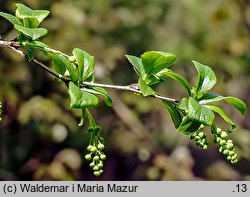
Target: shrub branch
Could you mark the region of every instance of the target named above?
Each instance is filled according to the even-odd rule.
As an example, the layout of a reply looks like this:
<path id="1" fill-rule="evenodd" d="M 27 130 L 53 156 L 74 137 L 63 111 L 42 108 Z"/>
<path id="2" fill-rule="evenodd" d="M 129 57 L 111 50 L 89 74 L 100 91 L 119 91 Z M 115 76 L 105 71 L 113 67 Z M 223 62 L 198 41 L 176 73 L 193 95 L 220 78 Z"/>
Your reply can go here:
<path id="1" fill-rule="evenodd" d="M 139 88 L 137 84 L 132 84 L 123 86 L 119 85 L 104 84 L 100 83 L 90 82 L 83 82 L 80 84 L 84 87 L 85 86 L 92 86 L 106 88 L 120 90 L 132 92 L 141 95 L 142 93 Z M 32 62 L 47 72 L 56 77 L 60 79 L 67 84 L 71 81 L 71 79 L 60 74 L 54 70 L 50 68 L 49 67 L 38 60 L 34 58 L 30 61 Z M 7 48 L 11 50 L 15 53 L 19 55 L 24 58 L 28 59 L 27 55 L 19 48 L 21 47 L 19 43 L 14 41 L 6 41 L 0 40 L 0 47 L 2 47 Z M 167 97 L 157 94 L 153 95 L 150 95 L 150 97 L 156 98 L 161 100 L 173 102 L 175 103 L 179 100 L 172 98 Z M 46 47 L 47 50 L 55 52 L 62 53 L 59 51 Z M 64 54 L 64 56 L 66 56 L 67 57 L 69 55 Z"/>

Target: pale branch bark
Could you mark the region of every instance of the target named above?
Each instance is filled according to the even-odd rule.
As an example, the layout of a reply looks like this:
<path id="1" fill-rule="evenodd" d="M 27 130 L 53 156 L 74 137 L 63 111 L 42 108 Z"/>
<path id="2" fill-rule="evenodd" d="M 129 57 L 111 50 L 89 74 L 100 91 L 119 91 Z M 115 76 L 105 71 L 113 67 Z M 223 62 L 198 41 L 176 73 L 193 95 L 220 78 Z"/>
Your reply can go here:
<path id="1" fill-rule="evenodd" d="M 125 85 L 125 86 L 116 85 L 104 84 L 92 82 L 83 82 L 82 81 L 81 86 L 89 86 L 107 88 L 114 89 L 132 92 L 135 93 L 142 95 L 142 93 L 139 89 L 138 84 Z M 67 85 L 71 80 L 71 79 L 62 75 L 58 73 L 54 70 L 50 68 L 46 65 L 34 58 L 30 61 L 32 62 L 38 66 L 52 75 L 60 79 L 66 83 Z M 23 57 L 24 58 L 28 59 L 27 55 L 20 49 L 20 46 L 18 42 L 10 41 L 6 41 L 0 40 L 0 47 L 8 48 L 17 54 Z M 178 100 L 176 99 L 163 96 L 157 94 L 155 95 L 150 95 L 150 97 L 153 97 L 162 100 L 173 102 L 178 102 Z M 50 48 L 46 48 L 52 52 L 60 52 L 58 51 Z M 66 57 L 69 56 L 65 54 Z"/>
<path id="2" fill-rule="evenodd" d="M 142 93 L 139 89 L 138 85 L 137 84 L 133 84 L 124 86 L 115 85 L 103 84 L 92 82 L 82 82 L 82 85 L 85 86 L 91 86 L 107 88 L 114 89 L 122 90 L 127 91 L 133 92 L 141 95 Z M 150 95 L 150 97 L 153 97 L 158 99 L 163 100 L 174 102 L 178 102 L 178 100 L 176 100 L 176 99 L 163 96 L 157 94 L 155 95 Z"/>

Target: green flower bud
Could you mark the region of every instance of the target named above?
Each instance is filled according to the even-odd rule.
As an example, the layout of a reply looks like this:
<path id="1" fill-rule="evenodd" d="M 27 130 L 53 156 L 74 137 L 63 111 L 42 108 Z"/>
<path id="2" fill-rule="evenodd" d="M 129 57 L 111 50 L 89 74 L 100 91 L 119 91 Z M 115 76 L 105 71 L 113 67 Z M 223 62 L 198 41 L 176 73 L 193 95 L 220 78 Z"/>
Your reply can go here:
<path id="1" fill-rule="evenodd" d="M 219 143 L 221 146 L 226 144 L 226 141 L 225 140 L 221 140 Z"/>
<path id="2" fill-rule="evenodd" d="M 233 158 L 231 156 L 227 156 L 227 160 L 231 160 Z"/>
<path id="3" fill-rule="evenodd" d="M 233 143 L 233 141 L 231 140 L 227 140 L 227 143 Z"/>
<path id="4" fill-rule="evenodd" d="M 96 155 L 93 159 L 94 161 L 98 161 L 100 159 L 99 156 Z"/>
<path id="5" fill-rule="evenodd" d="M 234 146 L 232 143 L 228 143 L 226 146 L 227 149 L 231 150 Z"/>
<path id="6" fill-rule="evenodd" d="M 205 144 L 202 148 L 205 150 L 208 150 L 208 145 Z"/>
<path id="7" fill-rule="evenodd" d="M 223 131 L 219 128 L 217 128 L 216 133 L 218 135 L 220 135 L 222 132 Z"/>
<path id="8" fill-rule="evenodd" d="M 206 135 L 202 132 L 201 132 L 197 135 L 201 138 L 204 138 L 205 136 Z"/>
<path id="9" fill-rule="evenodd" d="M 99 167 L 98 166 L 94 166 L 93 170 L 95 171 L 99 170 Z"/>
<path id="10" fill-rule="evenodd" d="M 229 156 L 232 156 L 236 153 L 234 151 L 229 151 Z"/>
<path id="11" fill-rule="evenodd" d="M 225 147 L 221 146 L 220 145 L 219 152 L 223 152 L 224 148 Z"/>
<path id="12" fill-rule="evenodd" d="M 87 160 L 91 160 L 92 159 L 91 154 L 87 154 L 86 156 L 85 154 L 85 159 Z"/>
<path id="13" fill-rule="evenodd" d="M 233 160 L 236 160 L 237 159 L 237 155 L 235 155 L 231 156 L 232 161 Z"/>
<path id="14" fill-rule="evenodd" d="M 207 139 L 205 137 L 204 140 L 203 138 L 201 142 L 205 144 L 207 143 Z"/>
<path id="15" fill-rule="evenodd" d="M 194 140 L 197 141 L 201 140 L 200 139 L 200 137 L 199 136 L 195 136 Z"/>
<path id="16" fill-rule="evenodd" d="M 99 148 L 97 149 L 103 150 L 105 148 L 104 144 L 100 143 L 99 143 L 97 147 Z"/>
<path id="17" fill-rule="evenodd" d="M 103 170 L 101 169 L 98 171 L 101 173 L 103 173 Z"/>
<path id="18" fill-rule="evenodd" d="M 98 177 L 98 175 L 99 177 L 101 173 L 99 172 L 101 171 L 94 171 L 94 175 Z"/>
<path id="19" fill-rule="evenodd" d="M 98 149 L 94 146 L 92 146 L 90 150 L 92 153 L 95 153 L 97 150 Z"/>
<path id="20" fill-rule="evenodd" d="M 231 163 L 234 164 L 238 162 L 238 159 L 234 159 L 236 160 L 231 160 Z"/>
<path id="21" fill-rule="evenodd" d="M 226 139 L 228 137 L 227 133 L 223 131 L 221 134 L 221 138 Z"/>
<path id="22" fill-rule="evenodd" d="M 221 138 L 219 137 L 215 137 L 214 140 L 215 143 L 219 144 L 221 140 Z"/>
<path id="23" fill-rule="evenodd" d="M 99 164 L 103 164 L 104 163 L 101 159 L 99 162 Z"/>
<path id="24" fill-rule="evenodd" d="M 223 152 L 224 155 L 229 155 L 229 150 L 227 149 L 226 148 Z"/>
<path id="25" fill-rule="evenodd" d="M 91 162 L 90 165 L 91 168 L 95 167 L 95 163 L 93 162 Z"/>
<path id="26" fill-rule="evenodd" d="M 97 166 L 100 168 L 103 168 L 103 164 L 101 163 L 100 162 Z"/>
<path id="27" fill-rule="evenodd" d="M 189 136 L 191 138 L 189 139 L 194 139 L 196 135 L 193 133 Z"/>
<path id="28" fill-rule="evenodd" d="M 90 151 L 91 151 L 92 145 L 88 145 L 87 150 Z"/>
<path id="29" fill-rule="evenodd" d="M 101 160 L 105 160 L 106 159 L 106 155 L 104 154 L 103 154 L 100 156 Z"/>

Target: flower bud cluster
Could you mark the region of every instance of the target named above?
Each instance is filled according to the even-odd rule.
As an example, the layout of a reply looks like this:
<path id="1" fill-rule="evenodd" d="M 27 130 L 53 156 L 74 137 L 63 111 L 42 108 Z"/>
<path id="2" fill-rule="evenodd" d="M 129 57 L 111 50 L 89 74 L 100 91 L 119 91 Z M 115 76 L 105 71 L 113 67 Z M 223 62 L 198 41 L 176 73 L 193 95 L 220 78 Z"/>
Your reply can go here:
<path id="1" fill-rule="evenodd" d="M 101 130 L 101 127 L 96 125 L 93 125 L 88 128 L 88 132 L 90 133 L 90 143 L 87 148 L 87 149 L 89 152 L 89 153 L 85 155 L 85 159 L 89 161 L 91 161 L 90 166 L 93 170 L 95 172 L 93 172 L 95 176 L 100 176 L 103 172 L 103 167 L 104 161 L 106 158 L 106 156 L 103 151 L 105 149 L 105 145 L 103 143 L 104 139 L 102 138 L 100 134 Z"/>
<path id="2" fill-rule="evenodd" d="M 196 131 L 192 133 L 191 132 L 190 139 L 192 139 L 197 143 L 195 144 L 205 150 L 209 149 L 208 148 L 208 142 L 207 137 L 205 133 L 200 131 L 201 130 Z"/>
<path id="3" fill-rule="evenodd" d="M 93 161 L 90 163 L 90 167 L 93 169 L 95 177 L 96 176 L 100 176 L 103 172 L 103 162 L 106 158 L 106 155 L 101 151 L 103 151 L 105 147 L 104 144 L 100 143 L 96 144 L 87 146 L 87 151 L 88 149 L 89 153 L 85 155 L 85 159 L 89 161 Z"/>
<path id="4" fill-rule="evenodd" d="M 237 155 L 235 151 L 234 145 L 232 140 L 228 139 L 228 134 L 224 131 L 223 131 L 219 128 L 215 128 L 217 129 L 213 132 L 214 136 L 214 142 L 219 145 L 219 152 L 221 152 L 226 158 L 229 161 L 233 164 L 237 163 L 238 161 Z"/>

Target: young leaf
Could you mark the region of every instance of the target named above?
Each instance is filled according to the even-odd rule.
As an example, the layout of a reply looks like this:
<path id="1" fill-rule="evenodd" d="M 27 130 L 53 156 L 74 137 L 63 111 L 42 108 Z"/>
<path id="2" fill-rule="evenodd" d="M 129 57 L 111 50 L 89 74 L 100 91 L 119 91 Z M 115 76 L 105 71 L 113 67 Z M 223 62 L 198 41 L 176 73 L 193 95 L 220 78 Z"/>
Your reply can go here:
<path id="1" fill-rule="evenodd" d="M 30 8 L 20 3 L 16 3 L 15 6 L 17 7 L 16 12 L 16 16 L 19 18 L 24 18 L 21 16 L 32 16 L 32 14 L 33 10 Z"/>
<path id="2" fill-rule="evenodd" d="M 62 55 L 54 53 L 53 56 L 57 56 L 57 62 L 67 69 L 68 70 L 70 75 L 73 82 L 77 83 L 78 79 L 78 73 L 75 67 L 67 58 Z"/>
<path id="3" fill-rule="evenodd" d="M 201 104 L 207 104 L 216 102 L 224 100 L 230 104 L 234 107 L 243 115 L 247 112 L 247 107 L 245 103 L 239 99 L 235 97 L 228 96 L 226 97 L 219 95 L 217 96 L 213 97 L 215 98 L 205 99 L 198 102 Z"/>
<path id="4" fill-rule="evenodd" d="M 34 57 L 34 53 L 32 49 L 28 46 L 25 46 L 24 48 L 26 53 L 28 57 L 28 61 L 31 61 Z"/>
<path id="5" fill-rule="evenodd" d="M 208 126 L 211 126 L 213 124 L 215 117 L 215 116 L 211 109 L 209 109 L 205 107 L 200 104 L 194 99 L 191 97 L 189 97 L 188 102 L 188 117 L 193 120 Z"/>
<path id="6" fill-rule="evenodd" d="M 164 104 L 170 114 L 172 120 L 175 126 L 175 128 L 178 128 L 182 121 L 182 116 L 181 114 L 174 104 L 168 101 L 163 101 Z"/>
<path id="7" fill-rule="evenodd" d="M 195 89 L 196 95 L 199 95 L 200 91 L 201 93 L 205 93 L 209 90 L 216 84 L 217 80 L 216 76 L 212 69 L 211 68 L 196 61 L 192 61 L 196 68 L 198 73 L 198 80 L 197 85 Z"/>
<path id="8" fill-rule="evenodd" d="M 40 24 L 47 16 L 48 16 L 50 12 L 47 10 L 33 10 L 32 16 L 36 18 Z"/>
<path id="9" fill-rule="evenodd" d="M 56 71 L 62 75 L 64 75 L 66 71 L 66 68 L 61 59 L 57 54 L 50 54 L 52 58 L 52 65 L 55 70 Z"/>
<path id="10" fill-rule="evenodd" d="M 39 26 L 39 22 L 36 18 L 28 16 L 29 17 L 27 17 L 23 19 L 23 23 L 24 27 L 33 28 L 37 28 Z"/>
<path id="11" fill-rule="evenodd" d="M 72 53 L 73 53 L 74 56 L 76 60 L 78 65 L 78 70 L 79 68 L 78 72 L 79 76 L 78 74 L 78 80 L 80 84 L 82 82 L 82 78 L 84 69 L 84 55 L 81 49 L 77 48 L 75 48 Z"/>
<path id="12" fill-rule="evenodd" d="M 22 32 L 24 35 L 28 36 L 33 40 L 35 40 L 47 34 L 48 30 L 47 32 L 47 29 L 41 28 L 29 28 L 18 25 L 14 25 L 14 28 L 18 31 Z"/>
<path id="13" fill-rule="evenodd" d="M 82 88 L 82 90 L 83 90 L 90 93 L 97 95 L 102 95 L 105 99 L 104 101 L 107 106 L 111 107 L 112 105 L 112 100 L 108 93 L 104 88 L 98 87 L 93 87 L 89 88 Z"/>
<path id="14" fill-rule="evenodd" d="M 22 24 L 16 17 L 10 14 L 2 12 L 0 12 L 0 16 L 4 17 L 6 19 L 14 25 L 20 25 L 21 27 Z"/>
<path id="15" fill-rule="evenodd" d="M 178 129 L 178 131 L 186 135 L 190 135 L 192 133 L 196 131 L 200 128 L 201 124 L 201 123 L 193 121 L 194 120 L 189 119 L 189 117 L 187 116 L 183 118 L 181 123 L 177 129 Z"/>
<path id="16" fill-rule="evenodd" d="M 186 111 L 188 111 L 188 98 L 182 98 L 179 103 L 178 106 L 179 109 Z"/>
<path id="17" fill-rule="evenodd" d="M 79 67 L 79 82 L 85 81 L 90 78 L 93 74 L 94 70 L 94 57 L 90 55 L 90 54 L 83 50 L 78 48 L 75 48 L 73 51 L 73 55 L 75 56 L 77 63 Z"/>
<path id="18" fill-rule="evenodd" d="M 29 19 L 33 18 L 37 20 L 38 24 L 36 27 L 48 16 L 50 12 L 47 10 L 34 10 L 22 4 L 18 3 L 16 4 L 15 4 L 17 8 L 16 13 L 16 17 L 21 18 L 19 19 L 24 19 L 29 18 Z"/>
<path id="19" fill-rule="evenodd" d="M 144 67 L 143 67 L 141 58 L 139 58 L 135 56 L 129 55 L 125 55 L 125 56 L 133 66 L 134 69 L 139 76 L 140 77 L 144 80 L 146 80 L 147 76 L 145 72 Z"/>
<path id="20" fill-rule="evenodd" d="M 139 79 L 139 87 L 142 93 L 142 95 L 146 97 L 146 96 L 153 95 L 155 94 L 154 90 L 149 86 L 148 86 L 144 80 L 140 78 Z"/>
<path id="21" fill-rule="evenodd" d="M 162 77 L 169 77 L 175 80 L 176 80 L 181 83 L 181 84 L 187 91 L 190 96 L 191 94 L 191 88 L 189 84 L 185 78 L 184 78 L 180 75 L 174 72 L 169 69 L 165 69 L 156 74 L 157 76 Z"/>
<path id="22" fill-rule="evenodd" d="M 147 78 L 148 77 L 153 74 L 155 74 L 164 69 L 165 68 L 169 67 L 176 59 L 176 56 L 170 53 L 167 53 L 159 51 L 148 51 L 141 55 L 142 61 L 143 66 L 146 74 L 147 74 Z"/>
<path id="23" fill-rule="evenodd" d="M 94 95 L 90 93 L 83 91 L 77 86 L 72 82 L 70 82 L 69 85 L 69 90 L 68 90 L 70 98 L 70 108 L 75 108 L 80 109 L 92 107 L 96 106 L 98 103 L 98 98 Z"/>
<path id="24" fill-rule="evenodd" d="M 211 105 L 204 105 L 204 107 L 206 107 L 214 111 L 220 115 L 226 122 L 232 126 L 232 130 L 235 130 L 236 128 L 236 126 L 232 121 L 220 107 Z"/>

